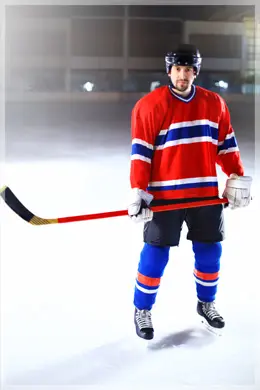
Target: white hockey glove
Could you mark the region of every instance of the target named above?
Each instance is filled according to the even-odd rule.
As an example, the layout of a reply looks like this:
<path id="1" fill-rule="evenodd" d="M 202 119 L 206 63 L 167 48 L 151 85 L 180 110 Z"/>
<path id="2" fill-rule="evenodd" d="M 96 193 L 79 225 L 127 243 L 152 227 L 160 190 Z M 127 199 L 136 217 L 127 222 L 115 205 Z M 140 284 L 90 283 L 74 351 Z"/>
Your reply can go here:
<path id="1" fill-rule="evenodd" d="M 132 188 L 130 196 L 130 200 L 128 208 L 128 213 L 130 217 L 133 221 L 137 223 L 140 222 L 146 222 L 151 221 L 153 217 L 153 212 L 148 207 L 154 196 L 148 193 L 143 190 L 136 188 Z"/>
<path id="2" fill-rule="evenodd" d="M 223 197 L 227 198 L 231 209 L 239 208 L 248 206 L 251 200 L 251 191 L 252 177 L 248 176 L 239 176 L 235 174 L 231 174 L 227 180 L 225 189 L 223 193 Z"/>

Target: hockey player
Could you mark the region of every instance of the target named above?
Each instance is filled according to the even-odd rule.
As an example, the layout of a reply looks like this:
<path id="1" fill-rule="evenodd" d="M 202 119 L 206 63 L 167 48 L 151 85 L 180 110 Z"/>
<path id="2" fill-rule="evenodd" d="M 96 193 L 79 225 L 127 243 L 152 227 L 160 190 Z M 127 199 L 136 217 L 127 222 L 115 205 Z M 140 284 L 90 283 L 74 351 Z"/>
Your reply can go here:
<path id="1" fill-rule="evenodd" d="M 138 101 L 133 109 L 131 118 L 132 148 L 130 177 L 131 185 L 131 198 L 128 208 L 128 214 L 135 222 L 144 221 L 144 246 L 141 252 L 134 293 L 135 314 L 134 319 L 137 335 L 145 339 L 153 339 L 154 333 L 151 316 L 151 310 L 154 305 L 163 274 L 168 261 L 170 248 L 179 245 L 181 231 L 184 221 L 188 229 L 187 239 L 191 241 L 195 260 L 194 273 L 198 301 L 197 312 L 210 327 L 219 329 L 225 326 L 224 320 L 215 307 L 217 288 L 224 235 L 223 216 L 223 205 L 207 206 L 154 213 L 148 207 L 166 204 L 219 198 L 216 164 L 220 166 L 223 172 L 228 176 L 223 196 L 227 198 L 232 209 L 247 206 L 250 201 L 251 176 L 244 176 L 244 170 L 234 131 L 231 124 L 229 110 L 224 100 L 217 94 L 193 84 L 195 78 L 199 75 L 202 59 L 196 47 L 187 44 L 183 44 L 165 56 L 166 70 L 169 77 L 169 85 L 160 87 L 149 93 Z"/>

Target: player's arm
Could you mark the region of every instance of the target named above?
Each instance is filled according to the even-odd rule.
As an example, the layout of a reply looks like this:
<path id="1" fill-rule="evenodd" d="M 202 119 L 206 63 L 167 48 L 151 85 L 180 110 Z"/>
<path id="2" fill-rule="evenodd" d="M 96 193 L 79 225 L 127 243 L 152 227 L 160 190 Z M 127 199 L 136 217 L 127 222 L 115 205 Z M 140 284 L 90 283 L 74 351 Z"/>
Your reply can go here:
<path id="1" fill-rule="evenodd" d="M 225 102 L 221 98 L 221 104 L 222 110 L 219 125 L 218 149 L 217 158 L 217 163 L 221 168 L 224 173 L 228 176 L 232 174 L 236 174 L 240 176 L 244 176 L 244 170 L 234 130 L 231 124 L 230 115 L 228 108 Z"/>
<path id="2" fill-rule="evenodd" d="M 131 138 L 132 142 L 130 176 L 131 193 L 128 211 L 130 216 L 137 221 L 147 221 L 152 219 L 152 212 L 147 207 L 150 203 L 153 197 L 152 195 L 147 192 L 147 189 L 150 178 L 156 131 L 156 116 L 153 107 L 147 107 L 146 103 L 140 100 L 133 109 L 131 119 Z"/>
<path id="3" fill-rule="evenodd" d="M 153 114 L 147 111 L 146 107 L 141 105 L 137 105 L 132 111 L 131 124 L 131 139 L 132 143 L 130 177 L 131 188 L 139 188 L 145 191 L 147 189 L 150 177 L 151 167 L 155 140 L 154 133 Z"/>
<path id="4" fill-rule="evenodd" d="M 228 177 L 223 195 L 225 197 L 229 200 L 229 204 L 231 208 L 244 207 L 250 203 L 251 197 L 250 191 L 251 189 L 252 177 L 244 175 L 244 169 L 241 158 L 234 130 L 231 124 L 230 115 L 228 108 L 225 102 L 221 99 L 222 110 L 220 123 L 219 124 L 219 132 L 218 147 L 217 162 L 221 167 L 223 172 L 227 174 Z"/>

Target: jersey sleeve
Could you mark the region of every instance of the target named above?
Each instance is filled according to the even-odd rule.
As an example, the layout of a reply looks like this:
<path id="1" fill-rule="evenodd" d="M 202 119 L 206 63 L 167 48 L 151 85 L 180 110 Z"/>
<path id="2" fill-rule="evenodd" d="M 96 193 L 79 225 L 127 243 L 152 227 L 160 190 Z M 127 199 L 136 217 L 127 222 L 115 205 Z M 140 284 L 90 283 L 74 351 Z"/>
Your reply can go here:
<path id="1" fill-rule="evenodd" d="M 131 188 L 138 188 L 146 191 L 150 178 L 152 160 L 156 135 L 157 122 L 154 107 L 149 107 L 148 103 L 141 100 L 137 103 L 132 112 L 131 121 L 131 138 L 132 142 L 131 159 L 130 178 Z"/>
<path id="2" fill-rule="evenodd" d="M 240 155 L 240 153 L 235 134 L 234 130 L 231 124 L 230 115 L 228 108 L 226 104 L 221 97 L 221 116 L 219 126 L 219 131 L 217 157 L 217 163 L 221 168 L 224 173 L 229 176 L 230 174 L 235 173 L 240 176 L 244 176 L 244 170 L 242 161 Z"/>

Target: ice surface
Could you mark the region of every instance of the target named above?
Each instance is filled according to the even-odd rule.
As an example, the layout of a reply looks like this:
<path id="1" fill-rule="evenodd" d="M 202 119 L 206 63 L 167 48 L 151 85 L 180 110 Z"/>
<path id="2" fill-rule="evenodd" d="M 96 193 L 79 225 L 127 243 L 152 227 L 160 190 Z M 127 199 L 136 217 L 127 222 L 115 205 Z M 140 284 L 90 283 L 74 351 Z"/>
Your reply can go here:
<path id="1" fill-rule="evenodd" d="M 142 247 L 142 226 L 132 224 L 127 217 L 45 226 L 32 226 L 20 219 L 1 202 L 1 253 L 2 371 L 5 390 L 19 384 L 19 389 L 40 385 L 49 390 L 59 385 L 74 389 L 76 385 L 83 389 L 159 389 L 211 389 L 211 385 L 224 389 L 239 385 L 243 389 L 260 389 L 259 372 L 259 293 L 258 206 L 257 197 L 246 210 L 225 210 L 227 238 L 224 242 L 221 275 L 217 304 L 226 321 L 226 328 L 222 337 L 217 337 L 204 330 L 196 314 L 195 284 L 193 278 L 193 259 L 190 244 L 185 237 L 186 227 L 183 232 L 180 247 L 172 249 L 170 261 L 166 270 L 153 312 L 155 338 L 150 343 L 137 338 L 133 324 L 133 292 L 139 253 Z M 6 129 L 6 161 L 2 168 L 1 185 L 7 184 L 27 208 L 39 216 L 51 218 L 122 209 L 126 208 L 129 170 L 129 118 L 123 119 L 119 118 L 104 119 L 60 125 L 32 123 L 14 124 Z M 254 169 L 254 147 L 253 132 L 246 134 L 240 113 L 233 116 L 247 174 L 253 174 L 256 195 L 259 186 Z M 225 177 L 219 171 L 220 183 L 224 185 Z"/>

